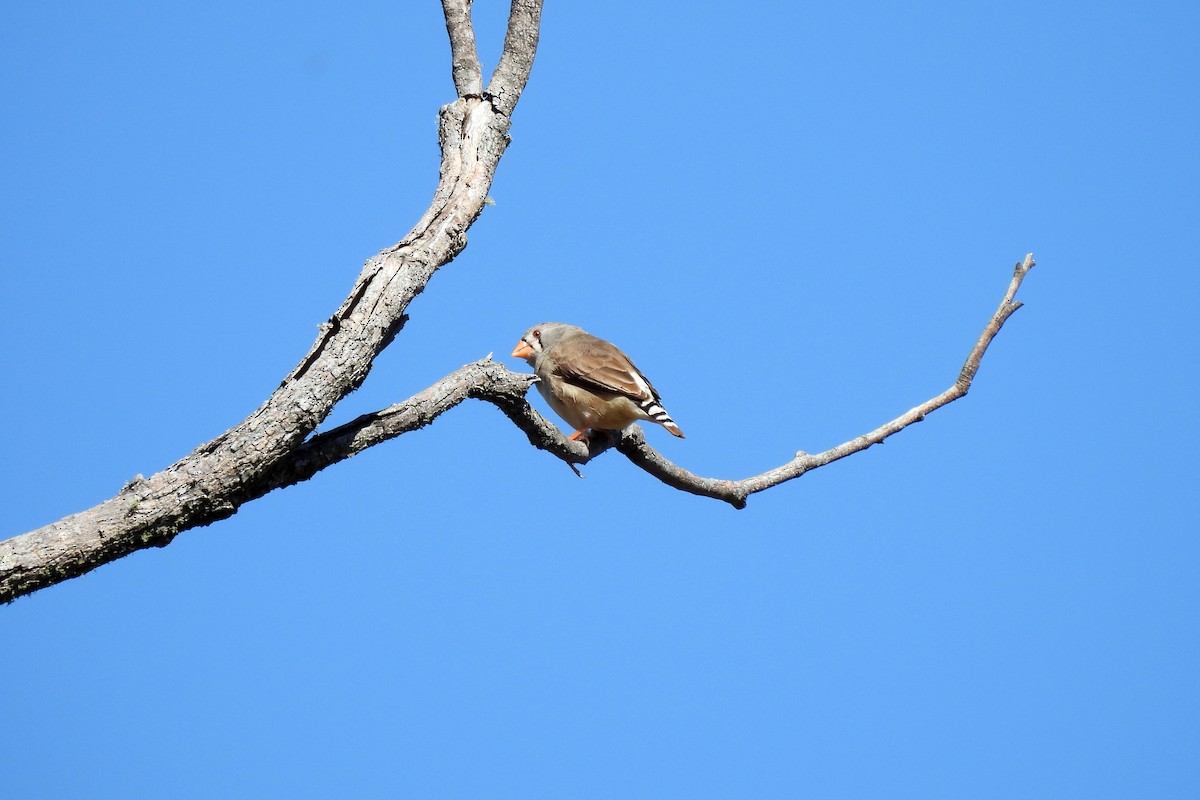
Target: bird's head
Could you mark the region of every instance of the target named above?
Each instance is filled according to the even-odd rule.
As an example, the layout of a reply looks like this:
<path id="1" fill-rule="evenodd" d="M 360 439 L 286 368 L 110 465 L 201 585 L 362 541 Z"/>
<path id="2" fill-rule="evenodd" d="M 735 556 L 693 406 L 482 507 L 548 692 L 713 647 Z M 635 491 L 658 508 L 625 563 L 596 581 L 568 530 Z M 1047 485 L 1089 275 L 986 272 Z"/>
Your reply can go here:
<path id="1" fill-rule="evenodd" d="M 582 331 L 578 327 L 556 322 L 547 322 L 532 327 L 525 332 L 511 354 L 515 358 L 521 358 L 533 366 L 541 353 L 553 346 L 568 335 Z"/>

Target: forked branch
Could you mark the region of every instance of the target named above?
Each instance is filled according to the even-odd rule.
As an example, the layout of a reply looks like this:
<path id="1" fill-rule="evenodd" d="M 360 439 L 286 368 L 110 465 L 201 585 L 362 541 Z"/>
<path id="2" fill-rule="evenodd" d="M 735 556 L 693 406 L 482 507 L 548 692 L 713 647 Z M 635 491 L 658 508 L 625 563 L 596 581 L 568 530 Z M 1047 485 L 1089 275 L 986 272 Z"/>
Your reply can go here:
<path id="1" fill-rule="evenodd" d="M 258 494 L 309 478 L 316 472 L 361 450 L 429 424 L 433 419 L 469 397 L 484 400 L 497 406 L 527 435 L 531 443 L 570 464 L 584 464 L 612 445 L 636 465 L 669 486 L 687 492 L 724 501 L 740 509 L 746 506 L 748 497 L 878 444 L 941 407 L 966 395 L 990 344 L 1008 318 L 1022 305 L 1014 299 L 1018 288 L 1035 263 L 1031 254 L 1017 264 L 1004 298 L 974 344 L 954 383 L 945 391 L 870 432 L 817 454 L 800 452 L 787 463 L 757 475 L 738 480 L 701 477 L 669 461 L 647 443 L 640 427 L 635 425 L 626 430 L 614 444 L 595 437 L 591 452 L 582 444 L 570 440 L 528 404 L 525 395 L 535 380 L 534 376 L 512 372 L 488 358 L 468 364 L 400 404 L 361 417 L 334 430 L 313 437 L 272 471 L 267 483 L 255 489 Z"/>
<path id="2" fill-rule="evenodd" d="M 541 0 L 513 0 L 503 53 L 485 90 L 470 15 L 470 0 L 443 0 L 457 100 L 441 108 L 439 129 L 442 158 L 439 182 L 428 210 L 404 238 L 367 261 L 345 300 L 324 325 L 310 350 L 267 399 L 246 420 L 150 478 L 137 477 L 109 500 L 26 534 L 0 542 L 0 603 L 79 575 L 142 548 L 168 545 L 179 532 L 232 516 L 242 504 L 278 488 L 305 480 L 325 467 L 426 424 L 469 397 L 495 404 L 537 446 L 571 465 L 585 463 L 611 445 L 638 466 L 672 487 L 744 507 L 749 496 L 876 444 L 942 406 L 966 394 L 990 342 L 1019 305 L 1014 295 L 1034 263 L 1031 254 L 1019 265 L 1003 301 L 974 346 L 952 387 L 876 430 L 819 454 L 800 453 L 784 465 L 741 481 L 703 478 L 675 465 L 649 446 L 636 425 L 610 443 L 588 447 L 569 440 L 525 400 L 534 376 L 512 372 L 489 358 L 468 364 L 405 401 L 323 433 L 313 433 L 338 401 L 364 381 L 375 358 L 402 329 L 410 301 L 425 288 L 433 274 L 466 247 L 466 232 L 482 210 L 498 163 L 507 145 L 510 116 L 528 80 L 538 40 Z"/>
<path id="3" fill-rule="evenodd" d="M 484 207 L 496 168 L 507 146 L 511 114 L 527 82 L 538 38 L 541 0 L 513 0 L 501 63 L 484 91 L 467 0 L 443 0 L 457 99 L 440 110 L 438 135 L 442 153 L 439 181 L 428 209 L 405 237 L 368 260 L 343 303 L 323 325 L 311 348 L 273 393 L 244 421 L 148 479 L 139 476 L 112 499 L 31 532 L 0 542 L 0 603 L 78 575 L 140 549 L 168 544 L 179 532 L 229 517 L 245 502 L 268 489 L 288 465 L 295 467 L 312 451 L 310 435 L 344 396 L 363 384 L 375 358 L 402 329 L 410 301 L 423 291 L 437 270 L 452 260 L 466 245 L 466 233 Z"/>

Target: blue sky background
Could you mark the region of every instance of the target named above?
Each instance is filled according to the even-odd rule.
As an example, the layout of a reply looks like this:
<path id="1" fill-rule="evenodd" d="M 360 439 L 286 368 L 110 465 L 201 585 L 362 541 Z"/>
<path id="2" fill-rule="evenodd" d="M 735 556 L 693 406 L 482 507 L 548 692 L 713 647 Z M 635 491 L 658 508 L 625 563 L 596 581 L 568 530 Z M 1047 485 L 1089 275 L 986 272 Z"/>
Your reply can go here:
<path id="1" fill-rule="evenodd" d="M 860 435 L 947 387 L 1027 250 L 1039 261 L 968 397 L 870 451 L 753 498 L 745 512 L 669 490 L 611 453 L 574 476 L 487 405 L 470 402 L 414 433 L 245 507 L 237 516 L 0 609 L 0 748 L 11 797 L 924 797 L 1190 798 L 1200 796 L 1200 568 L 1195 425 L 1200 176 L 1200 7 L 1193 3 L 761 3 L 736 12 L 727 4 L 549 3 L 531 84 L 516 113 L 512 143 L 467 249 L 410 308 L 412 322 L 325 427 L 400 400 L 489 351 L 505 357 L 525 327 L 551 318 L 576 323 L 625 347 L 656 383 L 688 440 L 647 432 L 667 456 L 703 475 L 741 477 Z M 20 533 L 108 498 L 135 474 L 156 472 L 247 416 L 300 358 L 369 255 L 401 238 L 427 205 L 437 177 L 436 109 L 454 96 L 439 4 L 409 3 L 10 3 L 0 27 L 0 304 L 5 322 L 5 535 Z M 483 59 L 495 65 L 506 6 L 479 0 L 475 11 Z"/>

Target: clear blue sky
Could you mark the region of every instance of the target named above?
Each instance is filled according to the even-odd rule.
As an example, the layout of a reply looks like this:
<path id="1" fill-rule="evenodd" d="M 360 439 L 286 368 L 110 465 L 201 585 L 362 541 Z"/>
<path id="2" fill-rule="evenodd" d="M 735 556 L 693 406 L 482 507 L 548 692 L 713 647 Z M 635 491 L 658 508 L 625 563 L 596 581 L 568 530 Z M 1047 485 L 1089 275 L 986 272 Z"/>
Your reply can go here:
<path id="1" fill-rule="evenodd" d="M 753 499 L 745 512 L 669 490 L 611 453 L 574 476 L 487 405 L 467 403 L 433 425 L 248 506 L 233 518 L 0 609 L 0 749 L 8 797 L 855 798 L 1200 797 L 1200 548 L 1196 473 L 1200 183 L 1200 8 L 1194 3 L 1041 3 L 694 4 L 549 3 L 536 65 L 486 210 L 465 251 L 410 308 L 412 321 L 329 425 L 400 400 L 489 351 L 505 357 L 525 327 L 551 318 L 575 323 L 621 344 L 656 383 L 688 440 L 647 432 L 667 456 L 704 475 L 739 478 L 859 435 L 946 388 L 1026 251 L 1040 261 L 969 396 L 874 449 Z M 402 237 L 427 205 L 437 176 L 436 112 L 453 97 L 444 27 L 436 1 L 388 3 L 11 3 L 0 31 L 0 301 L 4 315 L 5 535 L 22 532 L 108 498 L 135 474 L 157 471 L 248 415 L 298 360 L 369 256 Z M 483 58 L 495 65 L 506 6 L 477 0 Z"/>

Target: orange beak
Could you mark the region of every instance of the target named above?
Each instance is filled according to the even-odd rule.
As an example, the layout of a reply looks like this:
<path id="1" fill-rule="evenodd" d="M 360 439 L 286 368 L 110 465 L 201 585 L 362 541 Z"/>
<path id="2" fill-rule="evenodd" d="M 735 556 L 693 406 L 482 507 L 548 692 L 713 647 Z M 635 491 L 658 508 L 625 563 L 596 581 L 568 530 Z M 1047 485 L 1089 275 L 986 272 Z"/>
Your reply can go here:
<path id="1" fill-rule="evenodd" d="M 512 357 L 526 359 L 533 355 L 534 352 L 530 345 L 522 339 L 514 349 L 511 354 Z"/>

